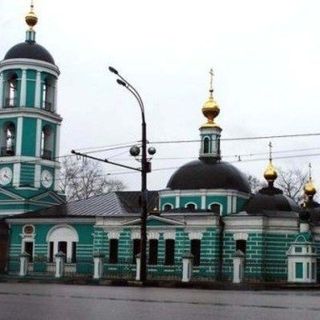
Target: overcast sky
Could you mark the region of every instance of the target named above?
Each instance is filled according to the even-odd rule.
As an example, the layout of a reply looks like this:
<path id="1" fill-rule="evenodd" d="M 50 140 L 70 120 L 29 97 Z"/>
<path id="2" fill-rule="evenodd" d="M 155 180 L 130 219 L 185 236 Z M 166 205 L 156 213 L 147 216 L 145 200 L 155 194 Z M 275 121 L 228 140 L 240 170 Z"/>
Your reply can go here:
<path id="1" fill-rule="evenodd" d="M 50 51 L 61 71 L 59 82 L 59 112 L 64 118 L 61 135 L 61 155 L 68 154 L 71 149 L 105 146 L 141 140 L 141 118 L 137 103 L 127 91 L 116 84 L 114 75 L 107 71 L 108 64 L 114 66 L 138 89 L 145 103 L 149 141 L 192 140 L 199 138 L 199 127 L 205 120 L 201 112 L 202 105 L 208 97 L 209 69 L 214 68 L 214 95 L 221 109 L 217 122 L 223 127 L 222 138 L 309 133 L 320 132 L 319 121 L 320 92 L 319 88 L 320 60 L 320 3 L 316 0 L 254 0 L 194 1 L 164 0 L 160 1 L 144 0 L 101 1 L 67 0 L 35 0 L 35 11 L 40 18 L 36 29 L 38 42 Z M 13 45 L 24 40 L 26 27 L 23 19 L 29 7 L 29 0 L 0 0 L 0 58 Z M 154 145 L 158 151 L 153 160 L 153 169 L 177 167 L 198 156 L 199 143 Z M 242 160 L 268 157 L 268 140 L 222 142 L 222 152 L 226 161 L 234 161 L 239 154 L 266 153 L 258 156 L 243 156 Z M 275 152 L 314 148 L 310 150 L 274 154 L 273 156 L 314 154 L 319 153 L 320 148 L 319 137 L 276 139 L 272 140 Z M 314 180 L 319 187 L 320 179 L 319 156 L 273 160 L 276 166 L 286 168 L 296 168 L 307 169 L 308 163 L 312 162 Z M 155 171 L 149 175 L 149 189 L 159 189 L 164 188 L 174 169 L 162 171 Z M 267 164 L 265 160 L 233 163 L 241 170 L 261 177 Z M 130 160 L 126 149 L 96 154 L 131 165 L 139 164 Z M 122 179 L 131 191 L 140 188 L 140 174 L 123 174 L 111 176 Z M 120 172 L 118 168 L 105 165 L 106 172 Z M 160 158 L 185 158 L 176 160 Z"/>

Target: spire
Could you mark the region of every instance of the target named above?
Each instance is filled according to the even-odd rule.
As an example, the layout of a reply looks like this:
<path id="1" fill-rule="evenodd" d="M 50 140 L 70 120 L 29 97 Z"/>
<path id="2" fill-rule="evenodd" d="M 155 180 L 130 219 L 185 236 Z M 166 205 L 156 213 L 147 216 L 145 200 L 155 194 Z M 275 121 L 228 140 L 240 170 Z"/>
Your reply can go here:
<path id="1" fill-rule="evenodd" d="M 34 7 L 33 0 L 31 0 L 30 6 L 30 10 L 25 17 L 25 20 L 29 28 L 26 33 L 26 41 L 29 42 L 35 42 L 35 32 L 33 28 L 37 23 L 38 22 L 38 18 L 34 12 Z"/>
<path id="2" fill-rule="evenodd" d="M 213 79 L 214 73 L 212 68 L 211 68 L 209 73 L 210 77 L 209 98 L 204 104 L 202 108 L 202 112 L 207 119 L 207 123 L 203 124 L 201 128 L 210 127 L 219 127 L 214 121 L 215 118 L 219 115 L 220 109 L 213 97 Z"/>
<path id="3" fill-rule="evenodd" d="M 268 181 L 269 185 L 269 186 L 273 186 L 274 181 L 277 179 L 277 173 L 275 168 L 272 162 L 272 147 L 273 147 L 271 142 L 270 140 L 268 147 L 269 145 L 269 162 L 265 171 L 264 174 L 265 179 Z"/>
<path id="4" fill-rule="evenodd" d="M 312 176 L 311 171 L 312 167 L 310 162 L 309 165 L 309 175 L 308 180 L 304 187 L 304 192 L 308 200 L 312 200 L 312 199 L 316 192 L 316 189 L 312 181 Z"/>

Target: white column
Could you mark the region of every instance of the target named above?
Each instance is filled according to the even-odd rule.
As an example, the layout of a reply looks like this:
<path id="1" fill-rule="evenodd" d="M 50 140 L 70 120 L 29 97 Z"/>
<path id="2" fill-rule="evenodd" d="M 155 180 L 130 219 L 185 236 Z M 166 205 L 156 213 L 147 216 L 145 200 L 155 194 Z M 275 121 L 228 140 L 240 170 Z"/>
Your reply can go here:
<path id="1" fill-rule="evenodd" d="M 183 266 L 182 275 L 182 282 L 188 282 L 191 280 L 192 274 L 193 261 L 193 257 L 190 253 L 190 255 L 185 255 L 182 259 Z"/>
<path id="2" fill-rule="evenodd" d="M 72 243 L 73 242 L 69 241 L 67 243 L 67 256 L 66 256 L 68 264 L 71 260 L 72 258 Z"/>
<path id="3" fill-rule="evenodd" d="M 36 132 L 36 144 L 35 153 L 35 157 L 40 157 L 41 145 L 41 133 L 42 121 L 41 119 L 37 119 Z"/>
<path id="4" fill-rule="evenodd" d="M 64 259 L 65 257 L 63 253 L 59 252 L 58 252 L 55 257 L 56 257 L 56 269 L 55 276 L 56 278 L 60 278 L 63 277 L 64 273 Z"/>
<path id="5" fill-rule="evenodd" d="M 15 187 L 19 187 L 20 183 L 20 178 L 21 164 L 19 163 L 15 163 L 13 166 L 13 186 Z"/>
<path id="6" fill-rule="evenodd" d="M 136 257 L 136 281 L 140 281 L 140 277 L 141 263 L 141 257 L 139 253 Z"/>
<path id="7" fill-rule="evenodd" d="M 56 159 L 59 155 L 60 149 L 60 125 L 56 125 L 56 134 L 55 149 L 55 157 Z"/>
<path id="8" fill-rule="evenodd" d="M 41 98 L 41 72 L 39 71 L 38 70 L 36 76 L 36 80 L 35 97 L 35 108 L 40 108 Z"/>
<path id="9" fill-rule="evenodd" d="M 4 74 L 0 73 L 0 109 L 4 108 L 3 107 L 3 90 L 4 86 L 3 81 L 3 75 Z"/>
<path id="10" fill-rule="evenodd" d="M 26 253 L 22 253 L 20 256 L 20 267 L 19 276 L 26 276 L 28 271 L 29 256 L 30 255 Z"/>
<path id="11" fill-rule="evenodd" d="M 227 197 L 227 214 L 233 213 L 232 212 L 232 197 L 233 196 L 229 195 Z"/>
<path id="12" fill-rule="evenodd" d="M 58 96 L 57 83 L 57 79 L 55 82 L 54 91 L 53 104 L 53 108 L 54 112 L 57 112 L 57 100 Z"/>
<path id="13" fill-rule="evenodd" d="M 175 208 L 179 208 L 180 206 L 180 195 L 177 195 L 175 201 Z"/>
<path id="14" fill-rule="evenodd" d="M 100 254 L 96 254 L 98 255 L 94 256 L 94 273 L 93 278 L 96 279 L 101 279 L 103 275 L 103 256 Z"/>
<path id="15" fill-rule="evenodd" d="M 41 166 L 39 165 L 35 165 L 35 171 L 34 184 L 35 188 L 40 188 L 41 172 Z"/>
<path id="16" fill-rule="evenodd" d="M 22 146 L 23 127 L 23 119 L 22 117 L 18 117 L 17 124 L 16 141 L 16 154 L 17 156 L 21 156 Z"/>
<path id="17" fill-rule="evenodd" d="M 26 69 L 23 69 L 22 72 L 21 83 L 20 100 L 20 107 L 25 107 L 26 105 L 26 98 L 27 80 L 27 73 Z"/>
<path id="18" fill-rule="evenodd" d="M 57 168 L 57 166 L 54 170 L 54 190 L 57 191 L 61 191 L 60 184 L 60 180 L 59 182 L 60 176 L 60 168 Z"/>
<path id="19" fill-rule="evenodd" d="M 243 281 L 244 273 L 244 257 L 243 253 L 239 254 L 237 254 L 238 252 L 236 254 L 236 255 L 233 259 L 233 283 L 240 283 Z"/>
<path id="20" fill-rule="evenodd" d="M 201 209 L 204 210 L 206 209 L 206 196 L 205 195 L 201 195 Z"/>

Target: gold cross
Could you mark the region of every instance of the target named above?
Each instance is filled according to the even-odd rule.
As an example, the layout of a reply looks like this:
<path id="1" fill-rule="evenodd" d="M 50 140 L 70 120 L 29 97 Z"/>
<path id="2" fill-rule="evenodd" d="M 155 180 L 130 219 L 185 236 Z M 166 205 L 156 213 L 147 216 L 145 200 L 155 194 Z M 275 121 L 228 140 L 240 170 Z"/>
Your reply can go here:
<path id="1" fill-rule="evenodd" d="M 309 181 L 313 180 L 312 179 L 311 171 L 312 167 L 311 163 L 309 163 Z"/>
<path id="2" fill-rule="evenodd" d="M 214 73 L 212 68 L 211 68 L 209 73 L 210 75 L 210 90 L 209 88 L 210 95 L 212 98 L 212 94 L 214 90 L 213 89 L 213 79 Z"/>
<path id="3" fill-rule="evenodd" d="M 269 147 L 269 159 L 271 163 L 272 160 L 272 142 L 270 141 L 268 145 Z"/>

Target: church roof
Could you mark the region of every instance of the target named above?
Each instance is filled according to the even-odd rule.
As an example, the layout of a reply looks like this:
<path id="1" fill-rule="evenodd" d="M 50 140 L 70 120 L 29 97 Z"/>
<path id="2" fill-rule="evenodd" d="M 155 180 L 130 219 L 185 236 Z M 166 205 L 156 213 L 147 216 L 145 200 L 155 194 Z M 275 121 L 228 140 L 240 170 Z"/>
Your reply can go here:
<path id="1" fill-rule="evenodd" d="M 141 192 L 135 191 L 117 191 L 92 197 L 88 199 L 73 201 L 68 203 L 47 208 L 12 216 L 10 219 L 41 218 L 78 217 L 118 216 L 135 213 L 139 213 L 140 211 L 139 201 Z M 148 212 L 152 211 L 158 204 L 158 192 L 154 191 L 149 191 Z"/>
<path id="2" fill-rule="evenodd" d="M 178 169 L 171 177 L 167 185 L 167 187 L 173 190 L 200 189 L 231 189 L 247 193 L 250 193 L 250 187 L 247 179 L 237 168 L 228 163 L 213 159 L 202 159 L 187 163 Z"/>
<path id="3" fill-rule="evenodd" d="M 52 56 L 47 49 L 40 45 L 35 42 L 29 41 L 25 41 L 14 46 L 7 52 L 4 58 L 4 60 L 23 58 L 24 59 L 31 59 L 44 61 L 52 64 L 56 64 Z"/>
<path id="4" fill-rule="evenodd" d="M 271 185 L 267 187 L 263 188 L 257 193 L 250 198 L 246 206 L 245 210 L 249 213 L 253 214 L 267 212 L 300 212 L 301 208 L 290 198 L 283 194 L 283 193 L 280 189 L 276 188 Z"/>

